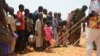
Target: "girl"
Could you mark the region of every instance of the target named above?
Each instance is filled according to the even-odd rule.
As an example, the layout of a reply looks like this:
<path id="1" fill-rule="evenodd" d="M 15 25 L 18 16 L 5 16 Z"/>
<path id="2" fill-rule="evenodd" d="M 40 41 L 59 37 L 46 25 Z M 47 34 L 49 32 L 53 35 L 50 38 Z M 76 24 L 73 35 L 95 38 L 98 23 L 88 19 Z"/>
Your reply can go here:
<path id="1" fill-rule="evenodd" d="M 62 24 L 61 28 L 62 26 L 61 32 L 61 36 L 67 32 L 68 30 L 68 28 L 67 21 L 62 21 L 61 26 Z M 68 40 L 69 34 L 66 35 L 60 38 L 62 39 L 59 40 L 59 44 L 64 46 L 65 48 L 67 41 L 68 43 Z"/>
<path id="2" fill-rule="evenodd" d="M 46 48 L 50 46 L 54 47 L 53 46 L 55 41 L 52 37 L 52 28 L 50 22 L 51 21 L 47 21 L 44 27 L 45 36 L 44 40 L 45 39 L 46 44 Z"/>

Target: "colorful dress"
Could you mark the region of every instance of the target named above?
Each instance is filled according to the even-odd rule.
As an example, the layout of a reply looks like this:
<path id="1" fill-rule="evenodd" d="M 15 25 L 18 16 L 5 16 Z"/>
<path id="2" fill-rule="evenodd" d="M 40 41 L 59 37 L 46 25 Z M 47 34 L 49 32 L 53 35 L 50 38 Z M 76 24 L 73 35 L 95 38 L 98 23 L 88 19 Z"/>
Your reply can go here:
<path id="1" fill-rule="evenodd" d="M 45 39 L 46 41 L 50 41 L 52 38 L 52 27 L 49 27 L 45 26 L 44 29 L 45 35 Z"/>

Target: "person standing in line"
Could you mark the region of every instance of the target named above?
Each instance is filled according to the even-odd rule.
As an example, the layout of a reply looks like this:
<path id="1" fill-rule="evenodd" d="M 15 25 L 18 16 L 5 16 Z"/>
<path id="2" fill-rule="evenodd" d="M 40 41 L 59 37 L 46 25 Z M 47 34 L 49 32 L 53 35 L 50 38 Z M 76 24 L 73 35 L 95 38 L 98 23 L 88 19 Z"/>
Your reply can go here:
<path id="1" fill-rule="evenodd" d="M 58 24 L 58 16 L 56 12 L 55 11 L 54 16 L 52 22 L 53 34 L 54 39 L 57 41 L 57 44 L 56 42 L 55 46 L 58 46 L 58 36 L 57 30 Z"/>
<path id="2" fill-rule="evenodd" d="M 13 54 L 15 49 L 16 39 L 18 36 L 15 36 L 13 35 L 17 33 L 15 33 L 16 29 L 15 21 L 14 14 L 14 10 L 11 6 L 9 9 L 9 14 L 7 18 L 7 22 L 10 32 L 12 36 L 11 44 L 10 49 L 10 53 Z"/>
<path id="3" fill-rule="evenodd" d="M 51 23 L 52 22 L 48 21 L 45 23 L 44 29 L 45 37 L 44 36 L 46 47 L 45 45 L 46 48 L 50 46 L 50 42 L 53 38 L 52 32 L 53 34 Z"/>
<path id="4" fill-rule="evenodd" d="M 8 56 L 9 54 L 10 49 L 9 51 L 11 40 L 11 35 L 9 31 L 8 32 L 9 27 L 8 29 L 7 25 L 6 16 L 7 18 L 6 14 L 9 10 L 9 7 L 5 0 L 0 0 L 0 56 Z"/>
<path id="5" fill-rule="evenodd" d="M 62 21 L 61 26 L 62 29 L 60 30 L 61 34 L 60 33 L 61 36 L 67 32 L 68 30 L 68 28 L 67 21 L 63 20 L 65 21 Z M 65 35 L 62 37 L 61 38 L 59 41 L 59 45 L 61 45 L 65 47 L 68 45 L 65 45 L 69 42 L 68 41 L 69 34 L 68 34 L 66 35 Z"/>
<path id="6" fill-rule="evenodd" d="M 85 20 L 86 24 L 87 22 L 86 31 L 86 56 L 92 56 L 92 53 L 93 45 L 92 45 L 94 41 L 95 41 L 97 48 L 97 56 L 100 56 L 100 33 L 99 35 L 100 31 L 100 21 L 99 14 L 94 11 L 92 11 L 87 17 Z"/>
<path id="7" fill-rule="evenodd" d="M 39 13 L 43 13 L 43 8 L 44 7 L 40 6 L 39 5 L 38 10 L 36 10 L 33 14 L 33 23 L 34 21 L 33 27 L 33 31 L 34 29 L 33 33 L 35 36 L 35 29 L 36 21 L 37 21 L 39 17 Z"/>
<path id="8" fill-rule="evenodd" d="M 51 22 L 52 25 L 52 20 L 53 18 L 51 10 L 48 14 L 47 19 L 48 20 Z"/>
<path id="9" fill-rule="evenodd" d="M 70 11 L 72 12 L 68 14 L 67 22 L 68 28 L 70 31 L 69 30 L 69 35 L 68 39 L 70 43 L 68 44 L 73 44 L 74 40 L 74 38 L 72 34 L 70 33 L 75 29 L 71 29 L 74 24 L 73 23 L 73 19 L 76 15 L 76 13 L 80 10 L 78 8 L 76 9 L 72 11 Z"/>
<path id="10" fill-rule="evenodd" d="M 62 28 L 62 34 L 66 33 L 68 30 L 68 26 L 67 21 L 63 21 L 63 26 L 62 24 L 63 28 L 62 26 L 63 30 Z M 63 46 L 66 47 L 69 42 L 68 38 L 69 36 L 69 34 L 68 34 L 64 36 L 62 40 L 63 40 Z"/>
<path id="11" fill-rule="evenodd" d="M 17 22 L 16 20 L 17 33 L 19 37 L 17 38 L 16 49 L 15 51 L 20 53 L 24 53 L 25 45 L 25 22 L 24 11 L 23 13 L 24 9 L 24 5 L 20 4 L 19 7 L 19 11 L 17 13 Z"/>
<path id="12" fill-rule="evenodd" d="M 25 15 L 25 36 L 26 48 L 28 44 L 28 38 L 30 34 L 29 30 L 28 32 L 29 24 L 28 25 L 29 21 L 28 23 L 29 17 L 29 13 L 30 13 L 29 9 L 25 9 L 24 12 L 25 12 L 24 17 Z"/>
<path id="13" fill-rule="evenodd" d="M 76 14 L 72 20 L 74 25 L 78 22 L 83 18 L 85 17 L 85 11 L 87 10 L 87 6 L 85 5 L 82 6 L 82 7 Z M 73 32 L 72 37 L 75 39 L 74 44 L 79 38 L 80 40 L 81 32 L 81 21 L 80 23 L 76 25 L 73 29 L 73 30 L 77 28 L 78 27 L 79 27 L 75 32 L 74 30 L 74 34 Z M 76 44 L 76 46 L 79 46 L 79 42 L 80 42 L 79 40 Z"/>
<path id="14" fill-rule="evenodd" d="M 42 33 L 43 29 L 42 30 L 43 26 L 43 14 L 41 13 L 40 12 L 38 20 L 36 22 L 35 31 L 36 37 L 37 35 L 36 40 L 36 47 L 37 51 L 42 51 L 43 43 L 43 34 L 42 36 L 43 31 Z"/>
<path id="15" fill-rule="evenodd" d="M 90 3 L 89 8 L 89 12 L 90 14 L 92 10 L 93 10 L 99 14 L 100 16 L 100 0 L 91 0 Z M 96 48 L 96 44 L 94 40 L 93 44 L 94 50 L 98 49 Z"/>
<path id="16" fill-rule="evenodd" d="M 57 13 L 58 15 L 58 27 L 57 29 L 58 33 L 61 28 L 62 18 L 61 17 L 61 13 Z"/>
<path id="17" fill-rule="evenodd" d="M 47 9 L 43 9 L 43 20 L 44 24 L 45 24 L 47 20 L 47 16 L 48 12 Z"/>
<path id="18" fill-rule="evenodd" d="M 58 13 L 58 20 L 59 26 L 62 21 L 61 15 L 62 17 L 61 13 Z"/>

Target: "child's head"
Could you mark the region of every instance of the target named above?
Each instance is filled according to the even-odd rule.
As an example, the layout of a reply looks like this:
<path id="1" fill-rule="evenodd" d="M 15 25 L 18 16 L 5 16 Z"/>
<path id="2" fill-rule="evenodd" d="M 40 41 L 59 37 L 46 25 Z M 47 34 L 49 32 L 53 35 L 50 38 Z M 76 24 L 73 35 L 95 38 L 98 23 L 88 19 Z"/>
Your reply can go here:
<path id="1" fill-rule="evenodd" d="M 67 21 L 63 20 L 65 21 L 62 21 L 62 26 L 66 25 L 67 27 Z"/>
<path id="2" fill-rule="evenodd" d="M 32 13 L 28 13 L 30 14 L 28 15 L 29 19 L 32 19 L 33 17 Z"/>
<path id="3" fill-rule="evenodd" d="M 26 15 L 29 15 L 30 11 L 29 9 L 25 9 L 24 11 Z"/>
<path id="4" fill-rule="evenodd" d="M 90 17 L 98 15 L 93 9 L 89 15 Z"/>
<path id="5" fill-rule="evenodd" d="M 46 23 L 46 24 L 49 28 L 51 26 L 51 22 L 48 20 Z"/>
<path id="6" fill-rule="evenodd" d="M 43 13 L 46 14 L 47 14 L 47 9 L 43 9 Z"/>

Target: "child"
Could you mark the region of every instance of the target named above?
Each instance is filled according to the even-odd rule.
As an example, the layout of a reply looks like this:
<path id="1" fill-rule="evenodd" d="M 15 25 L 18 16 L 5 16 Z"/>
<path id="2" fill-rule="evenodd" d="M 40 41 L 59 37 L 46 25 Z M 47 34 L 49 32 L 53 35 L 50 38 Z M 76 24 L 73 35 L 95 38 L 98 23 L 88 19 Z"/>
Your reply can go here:
<path id="1" fill-rule="evenodd" d="M 26 21 L 26 28 L 27 32 L 26 30 L 27 41 L 27 45 L 31 45 L 30 44 L 28 40 L 28 37 L 31 35 L 33 35 L 33 22 L 32 17 L 32 13 L 29 13 L 28 17 Z"/>
<path id="2" fill-rule="evenodd" d="M 35 38 L 33 34 L 30 34 L 28 38 L 28 42 L 29 42 L 27 46 L 27 51 L 29 52 L 33 52 L 34 50 L 33 46 L 35 43 Z"/>
<path id="3" fill-rule="evenodd" d="M 63 30 L 62 28 L 62 34 L 65 34 L 68 30 L 68 28 L 67 21 L 63 21 L 63 28 L 62 26 Z M 63 46 L 66 46 L 67 43 L 69 43 L 68 40 L 69 34 L 68 34 L 64 36 L 62 40 L 63 44 L 62 42 Z"/>
<path id="4" fill-rule="evenodd" d="M 50 22 L 51 21 L 47 21 L 44 27 L 45 37 L 46 44 L 46 48 L 50 46 L 54 47 L 53 46 L 54 42 L 53 44 L 54 41 L 52 37 L 52 28 Z M 53 41 L 53 42 L 52 43 L 52 41 Z"/>
<path id="5" fill-rule="evenodd" d="M 65 21 L 64 20 L 61 24 L 63 25 L 61 27 L 63 28 L 59 31 L 61 31 L 61 36 L 64 34 L 68 31 L 67 22 Z M 66 46 L 66 44 L 68 41 L 67 37 L 70 35 L 68 34 L 62 37 L 61 38 L 59 41 L 59 45 L 61 45 Z"/>
<path id="6" fill-rule="evenodd" d="M 35 38 L 33 34 L 33 22 L 32 17 L 32 13 L 29 13 L 28 17 L 26 23 L 27 21 L 27 33 L 26 33 L 28 38 L 27 41 L 28 41 L 27 44 L 27 51 L 31 52 L 34 51 L 33 47 L 35 44 Z"/>

